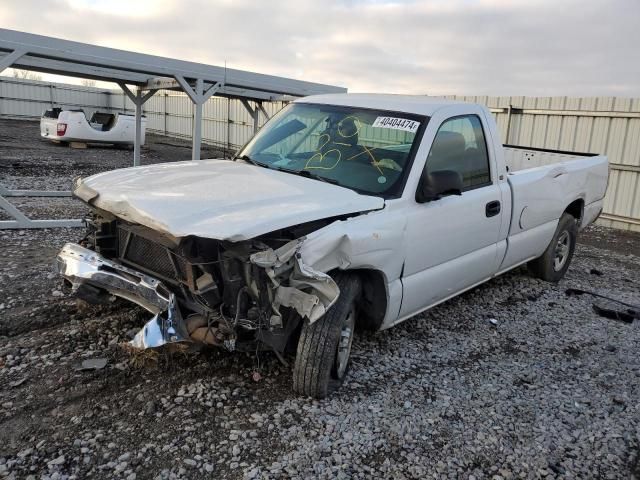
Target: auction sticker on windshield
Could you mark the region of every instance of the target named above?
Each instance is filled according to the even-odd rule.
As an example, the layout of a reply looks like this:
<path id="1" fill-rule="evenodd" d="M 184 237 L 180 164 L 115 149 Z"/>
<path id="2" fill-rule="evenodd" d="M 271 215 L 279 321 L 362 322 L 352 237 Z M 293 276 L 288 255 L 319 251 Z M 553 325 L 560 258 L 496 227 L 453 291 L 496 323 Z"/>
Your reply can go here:
<path id="1" fill-rule="evenodd" d="M 385 128 L 401 130 L 413 133 L 417 132 L 417 130 L 420 124 L 419 122 L 407 119 L 394 117 L 378 116 L 371 126 L 374 127 Z"/>

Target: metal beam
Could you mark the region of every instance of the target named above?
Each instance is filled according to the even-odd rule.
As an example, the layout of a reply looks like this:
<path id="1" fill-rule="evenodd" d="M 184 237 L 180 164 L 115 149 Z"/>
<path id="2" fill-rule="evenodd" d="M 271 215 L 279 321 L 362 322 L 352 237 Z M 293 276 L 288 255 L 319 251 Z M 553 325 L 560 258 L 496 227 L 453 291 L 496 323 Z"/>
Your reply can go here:
<path id="1" fill-rule="evenodd" d="M 142 91 L 143 90 L 158 89 L 173 90 L 182 88 L 176 79 L 168 77 L 158 77 L 149 79 L 145 85 L 141 86 Z"/>
<path id="2" fill-rule="evenodd" d="M 0 221 L 0 230 L 5 229 L 30 229 L 53 228 L 77 228 L 85 226 L 83 220 L 70 219 L 50 220 L 35 220 L 27 219 L 27 221 L 12 220 Z"/>
<path id="3" fill-rule="evenodd" d="M 227 86 L 214 83 L 211 87 L 215 85 L 220 85 L 214 95 L 226 98 L 244 98 L 258 102 L 267 101 L 289 101 L 296 98 L 291 96 L 258 91 L 247 89 Z M 187 84 L 192 91 L 195 84 L 182 78 L 183 84 L 172 78 L 159 77 L 148 80 L 145 84 L 140 87 L 142 90 L 157 89 L 187 92 L 183 85 Z M 205 83 L 205 89 L 207 86 L 205 81 Z"/>
<path id="4" fill-rule="evenodd" d="M 258 91 L 298 96 L 304 96 L 325 93 L 343 93 L 347 90 L 340 87 L 233 69 L 120 50 L 6 29 L 0 29 L 0 51 L 28 50 L 28 58 L 37 58 L 43 69 L 48 68 L 45 60 L 57 60 L 84 66 L 115 70 L 122 74 L 143 75 L 148 79 L 156 77 L 173 77 L 177 74 L 190 79 L 200 78 L 207 83 L 224 83 L 228 86 Z M 107 74 L 99 79 L 107 81 L 114 81 L 113 77 Z M 119 78 L 134 84 L 133 79 Z"/>
<path id="5" fill-rule="evenodd" d="M 110 82 L 124 81 L 136 85 L 143 85 L 147 83 L 151 75 L 141 73 L 125 71 L 120 71 L 116 69 L 90 65 L 79 64 L 62 60 L 57 60 L 26 55 L 14 63 L 14 68 L 17 68 L 44 73 L 55 74 L 91 79 L 101 81 L 112 81 Z"/>
<path id="6" fill-rule="evenodd" d="M 265 109 L 262 103 L 263 102 L 257 102 L 257 105 L 259 109 L 263 114 L 266 120 L 267 118 L 267 121 L 270 117 L 268 113 Z"/>
<path id="7" fill-rule="evenodd" d="M 640 225 L 640 219 L 635 218 L 627 216 L 618 215 L 607 213 L 601 213 L 599 218 L 614 221 L 632 224 L 636 225 Z"/>
<path id="8" fill-rule="evenodd" d="M 26 217 L 23 213 L 19 211 L 19 209 L 12 204 L 1 195 L 0 196 L 0 208 L 6 212 L 15 219 L 16 222 L 20 223 L 24 223 L 29 221 L 28 217 Z"/>
<path id="9" fill-rule="evenodd" d="M 0 210 L 3 210 L 13 218 L 13 220 L 6 220 L 0 221 L 0 229 L 20 229 L 43 228 L 66 227 L 80 227 L 84 224 L 82 220 L 77 219 L 51 220 L 32 220 L 24 214 L 4 197 L 70 197 L 72 192 L 60 191 L 39 191 L 9 190 L 0 184 Z"/>
<path id="10" fill-rule="evenodd" d="M 626 165 L 628 164 L 611 163 L 610 161 L 609 166 L 611 170 L 624 171 L 640 173 L 640 166 L 636 165 Z"/>
<path id="11" fill-rule="evenodd" d="M 571 110 L 534 109 L 522 108 L 510 106 L 508 107 L 489 108 L 492 113 L 505 113 L 515 115 L 521 114 L 540 115 L 568 116 L 585 117 L 629 118 L 628 119 L 640 118 L 640 112 L 603 111 Z"/>
<path id="12" fill-rule="evenodd" d="M 0 74 L 7 68 L 11 66 L 21 57 L 28 52 L 24 49 L 16 49 L 4 57 L 0 59 Z"/>
<path id="13" fill-rule="evenodd" d="M 4 197 L 72 197 L 72 192 L 68 191 L 56 191 L 24 190 L 6 190 L 0 186 L 0 194 Z"/>
<path id="14" fill-rule="evenodd" d="M 203 102 L 207 100 L 212 96 L 216 94 L 223 86 L 223 84 L 221 83 L 216 83 L 212 85 L 211 85 L 205 90 L 204 91 L 202 95 Z"/>
<path id="15" fill-rule="evenodd" d="M 118 84 L 123 91 L 127 96 L 134 104 L 141 100 L 141 104 L 143 104 L 157 92 L 157 89 L 152 90 L 145 94 L 144 96 L 140 95 L 142 91 L 141 89 L 137 89 L 136 95 L 131 91 L 126 84 L 122 82 L 118 82 Z"/>
<path id="16" fill-rule="evenodd" d="M 253 127 L 254 135 L 259 129 L 259 117 L 260 109 L 261 105 L 256 101 L 256 108 L 251 107 L 246 99 L 239 99 L 245 108 L 252 118 L 253 122 Z"/>
<path id="17" fill-rule="evenodd" d="M 191 99 L 193 103 L 198 103 L 198 95 L 196 92 L 185 79 L 182 75 L 176 75 L 175 78 L 178 83 L 181 87 L 185 94 Z"/>

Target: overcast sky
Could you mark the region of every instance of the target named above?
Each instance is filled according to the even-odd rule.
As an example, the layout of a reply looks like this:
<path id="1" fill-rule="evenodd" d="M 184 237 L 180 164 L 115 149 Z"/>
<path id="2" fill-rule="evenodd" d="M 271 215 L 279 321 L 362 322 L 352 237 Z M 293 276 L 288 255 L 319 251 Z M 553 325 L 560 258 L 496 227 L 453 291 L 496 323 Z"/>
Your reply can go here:
<path id="1" fill-rule="evenodd" d="M 345 86 L 354 91 L 430 94 L 617 96 L 640 96 L 640 0 L 426 0 L 422 1 L 348 0 L 26 0 L 1 0 L 0 23 L 2 27 L 124 49 L 206 63 L 259 72 Z"/>

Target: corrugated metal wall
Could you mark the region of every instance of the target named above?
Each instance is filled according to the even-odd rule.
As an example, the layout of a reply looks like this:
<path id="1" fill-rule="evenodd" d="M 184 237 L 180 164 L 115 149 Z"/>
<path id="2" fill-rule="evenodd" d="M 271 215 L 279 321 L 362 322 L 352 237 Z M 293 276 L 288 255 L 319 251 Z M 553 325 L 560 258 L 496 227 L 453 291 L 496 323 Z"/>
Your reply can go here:
<path id="1" fill-rule="evenodd" d="M 72 109 L 83 108 L 89 116 L 96 110 L 105 110 L 122 111 L 123 107 L 124 95 L 110 90 L 57 83 L 29 80 L 25 80 L 7 77 L 0 77 L 0 115 L 20 117 L 38 117 L 47 109 L 55 106 Z M 133 105 L 127 98 L 126 109 L 133 111 Z"/>
<path id="2" fill-rule="evenodd" d="M 603 215 L 598 223 L 618 228 L 640 231 L 640 99 L 605 97 L 595 98 L 451 96 L 456 99 L 484 104 L 490 107 L 496 118 L 504 143 L 526 146 L 583 152 L 603 153 L 608 155 L 611 166 L 609 185 Z M 0 77 L 0 115 L 10 116 L 39 117 L 44 110 L 53 106 L 84 109 L 89 116 L 95 109 L 133 112 L 133 105 L 121 91 Z M 240 101 L 213 97 L 203 106 L 203 141 L 234 151 L 246 142 L 253 134 L 253 121 Z M 193 124 L 193 105 L 186 95 L 180 93 L 160 91 L 145 104 L 149 130 L 175 137 L 190 138 Z M 270 116 L 283 107 L 281 102 L 264 102 L 264 106 Z M 261 124 L 266 120 L 260 115 Z"/>
<path id="3" fill-rule="evenodd" d="M 202 136 L 205 143 L 216 145 L 235 151 L 250 139 L 253 134 L 253 121 L 246 109 L 239 100 L 231 100 L 219 97 L 212 97 L 203 105 L 203 127 Z M 193 105 L 191 101 L 184 93 L 161 91 L 152 97 L 144 106 L 144 111 L 147 116 L 149 129 L 170 136 L 185 138 L 191 138 L 193 123 Z M 263 106 L 267 112 L 271 116 L 281 109 L 284 104 L 280 102 L 264 102 Z M 260 119 L 260 126 L 267 120 L 261 114 Z M 249 101 L 250 107 L 255 108 L 255 104 Z"/>
<path id="4" fill-rule="evenodd" d="M 610 164 L 609 188 L 605 199 L 604 212 L 599 221 L 603 225 L 619 228 L 640 231 L 640 99 L 608 97 L 588 98 L 554 97 L 498 97 L 476 96 L 449 96 L 454 99 L 484 104 L 492 109 L 502 135 L 503 141 L 508 144 L 552 149 L 607 154 Z"/>

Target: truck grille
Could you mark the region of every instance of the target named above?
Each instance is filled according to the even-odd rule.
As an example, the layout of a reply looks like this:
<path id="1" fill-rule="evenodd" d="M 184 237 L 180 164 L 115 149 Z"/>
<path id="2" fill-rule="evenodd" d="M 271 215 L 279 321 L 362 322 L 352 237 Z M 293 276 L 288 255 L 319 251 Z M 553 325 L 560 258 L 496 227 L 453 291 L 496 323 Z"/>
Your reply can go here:
<path id="1" fill-rule="evenodd" d="M 119 257 L 123 260 L 134 265 L 142 268 L 153 274 L 170 279 L 181 281 L 185 281 L 186 264 L 185 260 L 177 256 L 168 248 L 158 243 L 154 242 L 132 232 L 122 228 L 118 228 L 118 239 Z"/>

